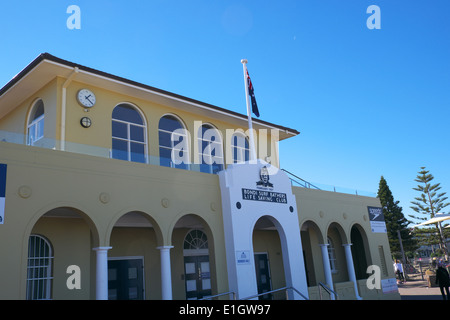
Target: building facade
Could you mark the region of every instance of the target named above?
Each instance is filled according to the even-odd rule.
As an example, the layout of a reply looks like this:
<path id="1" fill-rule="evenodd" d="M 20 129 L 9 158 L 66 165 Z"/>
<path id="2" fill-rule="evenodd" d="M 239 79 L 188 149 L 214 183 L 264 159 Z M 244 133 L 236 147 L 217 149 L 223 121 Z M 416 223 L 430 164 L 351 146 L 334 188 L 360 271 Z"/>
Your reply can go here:
<path id="1" fill-rule="evenodd" d="M 76 64 L 45 53 L 40 55 L 0 90 L 0 253 L 2 257 L 0 280 L 0 299 L 197 299 L 220 294 L 219 299 L 244 299 L 259 294 L 261 299 L 278 299 L 279 295 L 265 292 L 286 288 L 288 299 L 320 299 L 322 284 L 338 295 L 323 293 L 322 299 L 398 299 L 386 232 L 379 232 L 371 211 L 380 207 L 379 199 L 375 198 L 293 186 L 287 173 L 279 169 L 278 142 L 300 134 L 296 130 L 259 120 L 253 122 L 259 161 L 250 161 L 246 128 L 247 116 Z M 373 286 L 369 285 L 371 265 L 375 267 Z"/>

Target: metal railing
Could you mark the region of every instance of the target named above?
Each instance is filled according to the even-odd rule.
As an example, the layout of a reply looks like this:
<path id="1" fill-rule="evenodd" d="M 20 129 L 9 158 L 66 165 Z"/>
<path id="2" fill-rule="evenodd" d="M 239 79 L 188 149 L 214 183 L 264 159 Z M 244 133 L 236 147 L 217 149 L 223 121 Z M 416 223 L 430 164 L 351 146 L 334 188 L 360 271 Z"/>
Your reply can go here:
<path id="1" fill-rule="evenodd" d="M 320 190 L 321 190 L 320 188 L 305 180 L 297 176 L 289 171 L 285 169 L 280 169 L 285 172 L 289 175 L 295 178 L 296 179 L 294 179 L 290 177 L 291 183 L 296 183 L 305 188 L 314 188 Z M 300 180 L 301 182 L 297 181 Z"/>
<path id="2" fill-rule="evenodd" d="M 240 299 L 241 300 L 248 300 L 260 297 L 266 295 L 282 291 L 285 291 L 286 295 L 286 300 L 289 300 L 289 290 L 293 290 L 294 291 L 298 294 L 305 300 L 309 300 L 308 298 L 299 291 L 293 287 L 285 287 L 277 289 L 269 291 L 268 291 L 255 295 Z"/>
<path id="3" fill-rule="evenodd" d="M 198 300 L 211 300 L 214 298 L 215 298 L 227 295 L 230 297 L 231 294 L 232 299 L 230 300 L 236 300 L 236 293 L 232 291 L 228 291 L 230 292 L 226 292 L 210 296 L 202 297 L 204 298 Z"/>
<path id="4" fill-rule="evenodd" d="M 324 300 L 321 298 L 323 298 L 322 294 L 322 290 L 321 288 L 325 289 L 330 296 L 330 299 L 333 300 L 334 300 L 334 297 L 337 300 L 339 300 L 338 295 L 335 291 L 328 287 L 324 284 L 321 282 L 318 283 L 318 284 L 320 300 Z"/>
<path id="5" fill-rule="evenodd" d="M 285 169 L 280 169 L 286 173 L 291 181 L 291 185 L 295 187 L 296 186 L 309 189 L 315 189 L 325 191 L 335 192 L 370 197 L 376 197 L 376 193 L 372 192 L 354 189 L 335 186 L 318 183 L 312 183 L 305 180 L 301 178 L 289 171 Z"/>

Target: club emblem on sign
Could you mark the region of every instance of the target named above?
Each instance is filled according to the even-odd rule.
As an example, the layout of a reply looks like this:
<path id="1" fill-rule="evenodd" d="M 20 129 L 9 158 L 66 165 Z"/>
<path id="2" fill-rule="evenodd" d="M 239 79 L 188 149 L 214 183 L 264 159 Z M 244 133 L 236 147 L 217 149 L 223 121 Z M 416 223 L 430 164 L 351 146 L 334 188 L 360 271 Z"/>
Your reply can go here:
<path id="1" fill-rule="evenodd" d="M 260 169 L 260 181 L 256 182 L 256 185 L 260 187 L 268 187 L 272 188 L 273 186 L 273 184 L 269 182 L 270 177 L 269 172 L 266 166 L 265 166 Z"/>

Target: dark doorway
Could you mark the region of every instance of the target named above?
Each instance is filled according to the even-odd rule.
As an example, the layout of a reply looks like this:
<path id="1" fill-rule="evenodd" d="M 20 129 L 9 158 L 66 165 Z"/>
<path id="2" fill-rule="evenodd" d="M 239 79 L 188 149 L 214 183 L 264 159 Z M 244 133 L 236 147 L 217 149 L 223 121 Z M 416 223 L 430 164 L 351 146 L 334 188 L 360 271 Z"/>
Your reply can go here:
<path id="1" fill-rule="evenodd" d="M 140 300 L 144 299 L 143 263 L 143 259 L 132 259 L 108 260 L 108 300 Z"/>

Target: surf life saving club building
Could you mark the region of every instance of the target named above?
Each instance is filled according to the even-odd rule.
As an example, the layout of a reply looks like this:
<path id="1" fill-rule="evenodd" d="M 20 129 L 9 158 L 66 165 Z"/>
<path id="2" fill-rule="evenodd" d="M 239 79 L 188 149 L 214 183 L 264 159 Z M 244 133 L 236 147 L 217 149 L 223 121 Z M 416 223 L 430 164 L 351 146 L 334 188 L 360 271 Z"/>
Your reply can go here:
<path id="1" fill-rule="evenodd" d="M 218 295 L 217 299 L 245 299 L 259 295 L 255 299 L 398 299 L 384 221 L 372 221 L 373 211 L 381 210 L 378 198 L 322 190 L 293 184 L 295 177 L 280 169 L 278 143 L 300 134 L 295 130 L 257 119 L 250 121 L 247 116 L 87 67 L 45 53 L 40 55 L 0 90 L 0 299 L 198 299 Z M 379 266 L 378 286 L 368 288 L 368 266 Z M 253 130 L 247 130 L 249 121 Z"/>

